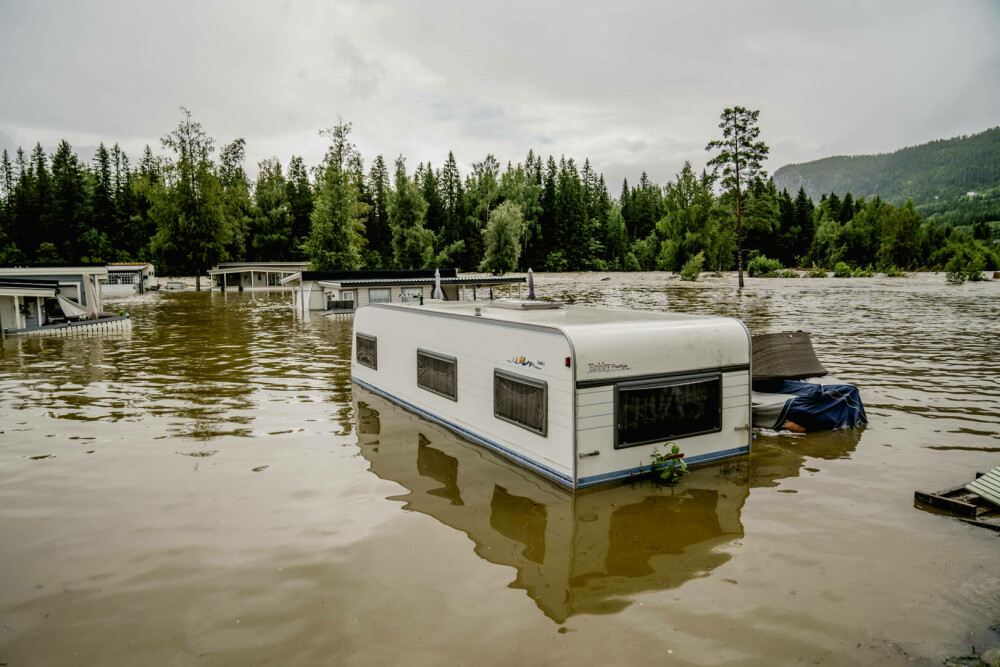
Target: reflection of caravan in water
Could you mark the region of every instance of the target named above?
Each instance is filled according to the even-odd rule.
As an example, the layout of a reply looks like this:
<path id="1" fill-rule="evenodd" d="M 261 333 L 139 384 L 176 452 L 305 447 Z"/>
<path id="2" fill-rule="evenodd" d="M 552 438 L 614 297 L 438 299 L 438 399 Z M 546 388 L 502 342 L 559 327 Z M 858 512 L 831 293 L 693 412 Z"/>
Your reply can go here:
<path id="1" fill-rule="evenodd" d="M 542 301 L 500 301 L 486 303 L 437 301 L 426 304 L 383 304 L 360 307 L 355 316 L 351 374 L 355 381 L 564 486 L 578 488 L 624 479 L 648 468 L 654 448 L 675 440 L 689 463 L 702 463 L 748 453 L 750 442 L 750 337 L 743 323 L 731 318 L 557 305 Z"/>
<path id="2" fill-rule="evenodd" d="M 674 490 L 641 483 L 574 493 L 550 483 L 355 385 L 357 424 L 360 450 L 377 476 L 401 484 L 408 492 L 393 498 L 406 502 L 405 509 L 421 512 L 471 537 L 480 558 L 518 570 L 512 588 L 525 590 L 545 614 L 559 622 L 578 613 L 610 613 L 628 606 L 637 592 L 675 588 L 696 577 L 706 576 L 733 556 L 725 547 L 744 535 L 739 516 L 748 493 L 746 461 L 699 467 Z"/>

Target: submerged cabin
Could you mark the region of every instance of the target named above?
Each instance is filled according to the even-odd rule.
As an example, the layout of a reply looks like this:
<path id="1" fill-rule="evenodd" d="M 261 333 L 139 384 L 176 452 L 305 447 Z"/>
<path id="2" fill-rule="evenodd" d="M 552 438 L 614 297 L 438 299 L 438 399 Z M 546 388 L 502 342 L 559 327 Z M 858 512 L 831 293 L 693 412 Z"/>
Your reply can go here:
<path id="1" fill-rule="evenodd" d="M 208 272 L 214 289 L 224 290 L 228 288 L 250 290 L 283 290 L 288 289 L 281 283 L 285 278 L 308 268 L 309 262 L 231 262 L 219 264 Z"/>
<path id="2" fill-rule="evenodd" d="M 686 463 L 709 462 L 750 452 L 750 336 L 743 322 L 732 318 L 561 305 L 540 301 L 444 302 L 436 300 L 422 304 L 372 304 L 355 311 L 351 378 L 359 385 L 396 402 L 572 490 L 625 479 L 649 470 L 655 448 L 665 454 L 670 442 L 679 445 Z"/>
<path id="3" fill-rule="evenodd" d="M 155 277 L 155 270 L 153 265 L 147 262 L 134 262 L 130 263 L 112 263 L 107 265 L 108 275 L 107 280 L 101 284 L 101 297 L 116 297 L 131 296 L 144 293 L 151 287 Z"/>
<path id="4" fill-rule="evenodd" d="M 521 276 L 497 276 L 481 274 L 458 274 L 457 269 L 420 269 L 414 270 L 345 271 L 304 271 L 290 276 L 282 282 L 293 289 L 295 307 L 303 312 L 310 310 L 319 310 L 353 312 L 357 308 L 372 303 L 398 303 L 419 302 L 423 299 L 431 299 L 435 286 L 439 281 L 445 301 L 478 300 L 482 289 L 484 298 L 493 299 L 494 293 L 512 295 L 520 292 L 520 286 L 526 279 Z"/>
<path id="5" fill-rule="evenodd" d="M 129 317 L 101 312 L 101 284 L 108 279 L 107 265 L 101 264 L 81 265 L 33 265 L 0 267 L 0 328 L 6 334 L 55 335 L 68 335 L 96 329 L 102 330 L 131 329 Z"/>

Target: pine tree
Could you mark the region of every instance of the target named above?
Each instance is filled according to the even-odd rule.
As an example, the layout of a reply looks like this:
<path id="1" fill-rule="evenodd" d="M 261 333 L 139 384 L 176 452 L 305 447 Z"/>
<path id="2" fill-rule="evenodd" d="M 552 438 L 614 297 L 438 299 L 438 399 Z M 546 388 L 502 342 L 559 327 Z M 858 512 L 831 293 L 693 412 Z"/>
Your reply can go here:
<path id="1" fill-rule="evenodd" d="M 547 161 L 542 186 L 542 191 L 540 199 L 541 209 L 539 220 L 542 242 L 539 252 L 543 260 L 544 266 L 540 267 L 535 263 L 534 268 L 545 268 L 549 270 L 561 270 L 561 268 L 549 266 L 549 259 L 558 247 L 559 241 L 556 219 L 557 197 L 557 181 L 559 170 L 553 156 L 550 155 Z"/>
<path id="2" fill-rule="evenodd" d="M 389 224 L 392 231 L 392 243 L 395 266 L 401 269 L 417 269 L 429 267 L 433 259 L 434 241 L 434 233 L 424 228 L 427 206 L 416 184 L 407 177 L 405 169 L 405 161 L 401 155 L 396 161 L 395 190 L 389 209 Z"/>
<path id="3" fill-rule="evenodd" d="M 42 243 L 51 243 L 50 239 L 53 238 L 51 202 L 51 181 L 47 163 L 47 157 L 39 142 L 33 149 L 24 183 L 25 195 L 22 223 L 27 243 L 23 249 L 38 260 L 51 258 L 39 258 L 39 249 Z"/>
<path id="4" fill-rule="evenodd" d="M 105 262 L 113 261 L 113 249 L 111 243 L 112 231 L 115 225 L 115 213 L 112 195 L 114 189 L 112 177 L 112 169 L 110 155 L 103 143 L 100 143 L 94 157 L 92 166 L 93 184 L 93 190 L 91 207 L 92 215 L 92 225 L 97 237 L 89 241 L 90 250 L 89 261 Z"/>
<path id="5" fill-rule="evenodd" d="M 794 244 L 794 254 L 800 263 L 805 263 L 815 233 L 814 210 L 814 205 L 812 200 L 807 194 L 804 187 L 800 187 L 793 206 L 793 227 L 798 229 Z"/>
<path id="6" fill-rule="evenodd" d="M 460 175 L 453 152 L 449 151 L 448 157 L 442 171 L 439 184 L 444 212 L 444 220 L 442 228 L 443 234 L 441 244 L 446 246 L 459 240 L 461 236 L 460 232 L 465 214 L 462 209 L 464 194 Z"/>
<path id="7" fill-rule="evenodd" d="M 93 239 L 94 233 L 90 226 L 90 210 L 87 199 L 87 174 L 67 141 L 61 140 L 52 159 L 52 214 L 59 222 L 63 232 L 50 240 L 57 243 L 58 253 L 65 262 L 78 262 L 92 257 L 98 249 L 90 247 L 87 241 Z"/>
<path id="8" fill-rule="evenodd" d="M 723 110 L 719 127 L 723 132 L 723 139 L 710 141 L 705 149 L 711 151 L 719 148 L 720 152 L 708 162 L 714 173 L 722 172 L 721 185 L 734 196 L 735 204 L 737 262 L 740 288 L 744 287 L 743 268 L 743 199 L 745 187 L 767 177 L 762 167 L 762 163 L 770 150 L 765 143 L 757 140 L 759 135 L 757 124 L 760 110 L 752 111 L 738 106 Z"/>
<path id="9" fill-rule="evenodd" d="M 331 145 L 318 172 L 316 193 L 311 218 L 311 232 L 303 247 L 315 270 L 353 270 L 361 267 L 364 242 L 364 223 L 369 209 L 360 199 L 360 155 L 349 139 L 351 124 L 341 120 L 338 124 L 320 133 L 331 140 Z"/>
<path id="10" fill-rule="evenodd" d="M 210 157 L 214 149 L 214 140 L 206 134 L 200 123 L 191 120 L 191 112 L 182 107 L 183 118 L 176 129 L 161 139 L 163 147 L 173 152 L 174 159 L 164 164 L 161 180 L 149 190 L 151 205 L 150 214 L 157 225 L 157 231 L 151 243 L 151 251 L 163 275 L 195 275 L 196 289 L 200 290 L 200 277 L 224 256 L 225 218 L 222 189 Z"/>
<path id="11" fill-rule="evenodd" d="M 436 174 L 429 162 L 419 182 L 422 196 L 428 205 L 425 227 L 435 233 L 436 238 L 443 235 L 442 230 L 446 221 L 445 204 L 441 194 L 438 182 L 440 176 L 440 172 Z"/>
<path id="12" fill-rule="evenodd" d="M 280 163 L 275 157 L 258 162 L 258 176 L 254 186 L 253 201 L 247 228 L 247 259 L 251 261 L 288 261 L 295 258 L 294 243 L 292 235 L 293 218 L 290 204 L 287 200 L 287 186 Z"/>
<path id="13" fill-rule="evenodd" d="M 229 261 L 242 261 L 247 259 L 248 246 L 252 243 L 248 237 L 248 228 L 250 224 L 251 202 L 250 181 L 243 167 L 246 150 L 246 139 L 238 138 L 221 148 L 219 161 L 218 175 L 223 194 L 223 208 L 225 219 L 225 255 Z"/>
<path id="14" fill-rule="evenodd" d="M 286 182 L 286 198 L 289 204 L 292 217 L 292 238 L 296 248 L 305 242 L 310 232 L 313 206 L 313 191 L 309 179 L 308 173 L 301 157 L 292 155 L 288 169 L 288 176 Z"/>
<path id="15" fill-rule="evenodd" d="M 392 232 L 389 226 L 388 212 L 391 190 L 388 171 L 383 156 L 379 154 L 373 162 L 369 174 L 368 184 L 373 206 L 369 211 L 366 225 L 369 257 L 367 265 L 373 268 L 390 267 L 392 263 Z"/>

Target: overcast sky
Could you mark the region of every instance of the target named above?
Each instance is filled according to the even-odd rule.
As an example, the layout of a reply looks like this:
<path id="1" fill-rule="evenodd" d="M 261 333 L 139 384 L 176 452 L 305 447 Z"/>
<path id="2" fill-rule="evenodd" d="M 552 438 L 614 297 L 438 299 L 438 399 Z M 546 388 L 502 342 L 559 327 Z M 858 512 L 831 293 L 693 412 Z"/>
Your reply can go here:
<path id="1" fill-rule="evenodd" d="M 767 169 L 832 155 L 881 152 L 1000 125 L 1000 0 L 892 0 L 845 2 L 549 2 L 541 0 L 482 3 L 469 0 L 284 2 L 184 2 L 0 0 L 0 147 L 54 146 L 63 137 L 88 159 L 98 142 L 119 143 L 133 156 L 177 126 L 183 104 L 220 145 L 240 136 L 247 139 L 247 170 L 256 174 L 256 161 L 274 155 L 285 165 L 293 153 L 317 164 L 326 146 L 318 131 L 342 117 L 354 123 L 353 137 L 368 162 L 377 154 L 407 156 L 409 168 L 428 159 L 439 168 L 451 149 L 464 169 L 492 152 L 501 162 L 522 160 L 527 151 L 591 159 L 616 196 L 623 176 L 634 182 L 644 169 L 659 184 L 673 177 L 687 159 L 699 170 L 706 162 L 705 144 L 718 135 L 718 116 L 726 105 L 760 109 L 761 138 L 772 148 Z"/>

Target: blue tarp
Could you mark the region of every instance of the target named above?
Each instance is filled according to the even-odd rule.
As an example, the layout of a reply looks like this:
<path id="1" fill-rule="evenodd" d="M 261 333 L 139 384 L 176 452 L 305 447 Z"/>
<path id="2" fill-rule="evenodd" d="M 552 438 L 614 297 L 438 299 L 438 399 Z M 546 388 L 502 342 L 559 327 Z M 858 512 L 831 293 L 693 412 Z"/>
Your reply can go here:
<path id="1" fill-rule="evenodd" d="M 807 432 L 851 428 L 868 423 L 865 411 L 857 387 L 845 384 L 833 384 L 825 385 L 796 381 L 784 380 L 767 382 L 765 390 L 769 393 L 794 395 L 796 397 L 786 403 L 780 416 L 775 423 L 776 428 L 788 420 L 804 428 Z"/>

